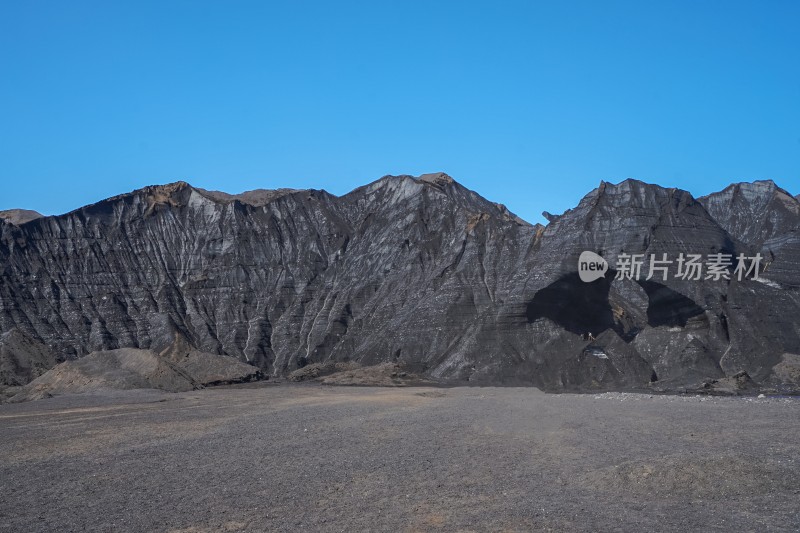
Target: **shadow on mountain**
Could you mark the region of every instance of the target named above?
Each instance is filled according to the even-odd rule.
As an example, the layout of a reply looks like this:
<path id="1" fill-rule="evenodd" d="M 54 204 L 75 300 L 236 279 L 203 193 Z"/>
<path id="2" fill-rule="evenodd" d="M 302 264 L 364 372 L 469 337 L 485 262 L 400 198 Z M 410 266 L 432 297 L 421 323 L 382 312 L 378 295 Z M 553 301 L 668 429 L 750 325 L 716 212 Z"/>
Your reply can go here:
<path id="1" fill-rule="evenodd" d="M 577 273 L 571 273 L 560 278 L 553 283 L 537 292 L 533 299 L 526 305 L 526 319 L 531 323 L 541 318 L 548 318 L 569 332 L 580 335 L 591 333 L 595 336 L 610 329 L 615 331 L 628 341 L 639 328 L 626 327 L 615 314 L 610 299 L 610 276 L 588 283 L 581 281 Z M 661 284 L 651 281 L 637 281 L 648 297 L 647 322 L 649 326 L 685 327 L 690 319 L 704 314 L 704 309 L 691 299 Z"/>
<path id="2" fill-rule="evenodd" d="M 640 285 L 647 294 L 649 301 L 647 312 L 648 324 L 652 327 L 666 326 L 671 327 L 685 327 L 689 319 L 703 314 L 704 310 L 691 299 L 661 284 L 650 281 L 638 281 Z"/>
<path id="3" fill-rule="evenodd" d="M 533 299 L 527 304 L 526 313 L 527 321 L 531 323 L 541 318 L 548 318 L 569 332 L 581 335 L 591 333 L 595 336 L 608 329 L 615 329 L 615 320 L 609 300 L 610 281 L 604 277 L 590 283 L 582 282 L 576 272 L 564 276 L 536 293 Z"/>

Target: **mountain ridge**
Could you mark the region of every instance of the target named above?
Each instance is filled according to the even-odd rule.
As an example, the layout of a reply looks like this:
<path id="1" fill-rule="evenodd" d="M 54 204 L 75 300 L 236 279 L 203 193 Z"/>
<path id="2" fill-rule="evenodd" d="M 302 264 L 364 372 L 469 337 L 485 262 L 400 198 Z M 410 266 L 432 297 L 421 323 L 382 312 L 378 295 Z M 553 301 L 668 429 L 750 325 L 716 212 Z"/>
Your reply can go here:
<path id="1" fill-rule="evenodd" d="M 194 190 L 204 195 L 211 200 L 222 203 L 239 202 L 256 207 L 264 206 L 259 200 L 254 200 L 259 194 L 268 198 L 267 202 L 286 194 L 314 192 L 325 194 L 337 198 L 341 198 L 360 190 L 371 186 L 385 179 L 408 178 L 431 184 L 433 180 L 441 178 L 443 184 L 454 184 L 466 189 L 463 185 L 444 172 L 433 172 L 415 177 L 407 174 L 393 175 L 385 175 L 368 184 L 359 186 L 339 196 L 322 189 L 299 189 L 282 187 L 275 189 L 251 189 L 236 193 L 201 188 L 182 180 L 160 184 L 146 185 L 133 190 L 83 205 L 61 214 L 45 215 L 33 210 L 13 208 L 0 210 L 0 219 L 9 219 L 18 213 L 32 216 L 31 220 L 40 218 L 64 216 L 77 211 L 113 201 L 122 200 L 143 193 L 150 194 L 165 191 L 171 192 L 185 188 Z M 707 198 L 722 194 L 729 190 L 738 190 L 744 186 L 762 184 L 772 184 L 774 188 L 800 204 L 800 194 L 794 196 L 786 190 L 777 185 L 772 179 L 736 182 L 730 184 L 722 190 L 696 198 L 690 191 L 674 187 L 666 187 L 634 178 L 625 178 L 617 183 L 601 180 L 599 186 L 585 195 L 582 200 L 596 191 L 609 186 L 618 187 L 627 183 L 634 183 L 650 187 L 687 193 L 700 203 Z M 505 204 L 494 202 L 501 209 L 507 210 L 515 217 L 524 223 L 533 226 L 538 225 L 513 214 Z M 551 217 L 558 218 L 564 215 L 543 211 L 545 218 Z M 29 219 L 19 223 L 28 223 Z"/>
<path id="2" fill-rule="evenodd" d="M 671 388 L 745 372 L 765 384 L 785 353 L 800 353 L 800 333 L 791 321 L 800 311 L 800 240 L 796 239 L 796 221 L 782 210 L 788 193 L 773 185 L 751 185 L 757 193 L 747 212 L 762 210 L 778 221 L 733 238 L 739 221 L 709 212 L 724 213 L 725 191 L 696 199 L 688 192 L 629 179 L 614 185 L 603 181 L 574 207 L 544 225 L 532 225 L 441 172 L 419 176 L 385 176 L 340 196 L 313 189 L 260 190 L 234 194 L 196 188 L 185 182 L 146 187 L 22 226 L 0 224 L 0 333 L 17 330 L 49 347 L 57 361 L 76 359 L 93 352 L 132 348 L 164 352 L 179 338 L 203 353 L 232 356 L 278 378 L 311 363 L 401 364 L 431 378 L 453 382 L 527 384 L 548 390 L 605 389 L 648 386 L 651 381 Z M 769 253 L 772 267 L 761 283 L 728 284 L 674 279 L 657 283 L 606 279 L 587 285 L 576 279 L 577 256 L 584 250 L 593 250 L 612 262 L 622 254 Z M 763 200 L 763 195 L 780 194 L 779 201 Z"/>

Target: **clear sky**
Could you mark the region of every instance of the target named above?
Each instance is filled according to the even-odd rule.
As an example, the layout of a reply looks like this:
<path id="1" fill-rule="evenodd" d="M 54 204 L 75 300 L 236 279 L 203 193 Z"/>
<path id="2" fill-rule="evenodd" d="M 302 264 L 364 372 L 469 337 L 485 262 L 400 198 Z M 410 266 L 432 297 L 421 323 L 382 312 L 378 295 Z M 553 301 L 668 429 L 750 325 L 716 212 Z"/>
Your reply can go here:
<path id="1" fill-rule="evenodd" d="M 441 171 L 535 223 L 542 210 L 561 213 L 603 180 L 615 182 L 630 177 L 686 189 L 700 196 L 737 181 L 771 178 L 794 194 L 800 193 L 800 11 L 799 1 L 486 1 L 328 1 L 109 2 L 0 0 L 0 209 L 19 207 L 54 214 L 149 184 L 185 180 L 197 186 L 235 192 L 256 188 L 319 188 L 339 195 L 384 175 Z"/>

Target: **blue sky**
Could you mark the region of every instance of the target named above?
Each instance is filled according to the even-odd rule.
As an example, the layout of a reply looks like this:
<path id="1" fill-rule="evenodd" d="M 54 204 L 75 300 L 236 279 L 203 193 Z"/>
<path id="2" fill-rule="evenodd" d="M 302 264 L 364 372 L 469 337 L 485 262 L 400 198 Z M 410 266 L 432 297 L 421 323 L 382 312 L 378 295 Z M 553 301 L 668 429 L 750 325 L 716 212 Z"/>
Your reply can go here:
<path id="1" fill-rule="evenodd" d="M 176 2 L 0 2 L 0 208 L 23 207 L 54 215 L 144 185 L 184 180 L 198 186 L 234 192 L 255 188 L 310 187 L 341 194 L 384 175 L 445 171 L 465 185 L 536 223 L 542 210 L 558 213 L 572 206 L 602 179 L 615 182 L 630 177 L 705 194 L 733 182 L 770 178 L 797 195 L 800 189 L 800 1 L 468 2 L 306 2 Z"/>

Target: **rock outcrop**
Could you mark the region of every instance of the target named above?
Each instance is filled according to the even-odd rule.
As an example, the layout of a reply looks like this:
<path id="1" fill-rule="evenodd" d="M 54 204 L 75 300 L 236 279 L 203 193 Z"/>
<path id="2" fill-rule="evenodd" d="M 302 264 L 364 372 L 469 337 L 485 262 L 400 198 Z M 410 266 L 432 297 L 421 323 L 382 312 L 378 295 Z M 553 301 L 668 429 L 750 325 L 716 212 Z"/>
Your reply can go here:
<path id="1" fill-rule="evenodd" d="M 730 235 L 751 249 L 759 252 L 766 258 L 768 269 L 765 278 L 772 282 L 790 290 L 796 290 L 800 281 L 800 201 L 784 190 L 778 187 L 771 181 L 759 181 L 752 183 L 743 183 L 732 185 L 720 192 L 699 199 L 700 201 Z"/>
<path id="2" fill-rule="evenodd" d="M 8 210 L 4 210 L 0 211 L 0 219 L 15 225 L 20 225 L 42 217 L 43 215 L 33 210 L 17 209 L 12 209 Z"/>
<path id="3" fill-rule="evenodd" d="M 226 356 L 193 352 L 175 363 L 148 350 L 125 348 L 107 351 L 95 352 L 79 359 L 61 363 L 23 387 L 10 399 L 11 403 L 44 398 L 62 394 L 91 392 L 106 389 L 133 389 L 150 388 L 173 392 L 192 390 L 206 385 L 252 381 L 260 378 L 260 371 L 256 368 Z"/>
<path id="4" fill-rule="evenodd" d="M 722 191 L 699 199 L 712 217 L 734 238 L 743 243 L 759 247 L 773 238 L 800 230 L 800 202 L 788 192 L 780 188 L 771 180 L 732 184 Z"/>
<path id="5" fill-rule="evenodd" d="M 547 214 L 548 226 L 531 225 L 441 173 L 419 176 L 387 176 L 340 197 L 316 190 L 256 191 L 237 195 L 201 190 L 183 182 L 141 189 L 55 217 L 44 217 L 19 225 L 0 222 L 0 332 L 16 330 L 49 347 L 59 360 L 78 359 L 92 352 L 131 348 L 149 350 L 172 362 L 193 352 L 228 356 L 261 369 L 266 375 L 285 376 L 309 364 L 354 363 L 361 367 L 389 363 L 413 369 L 414 374 L 445 381 L 536 385 L 548 390 L 609 389 L 647 386 L 651 381 L 668 388 L 746 373 L 757 383 L 775 379 L 773 369 L 788 354 L 800 353 L 800 253 L 797 200 L 771 183 L 740 184 L 696 201 L 688 192 L 628 180 L 616 185 L 603 183 L 563 215 Z M 731 254 L 763 252 L 770 266 L 760 280 L 615 279 L 615 269 L 592 284 L 578 278 L 577 258 L 584 249 L 598 253 L 613 266 L 626 254 Z"/>
<path id="6" fill-rule="evenodd" d="M 50 348 L 18 329 L 14 328 L 0 335 L 0 386 L 22 386 L 43 374 L 56 365 L 56 359 Z"/>

